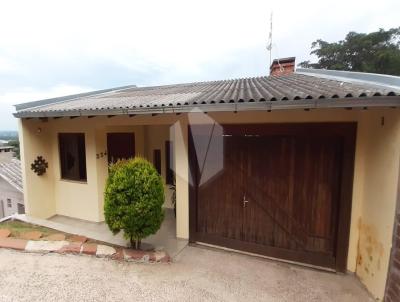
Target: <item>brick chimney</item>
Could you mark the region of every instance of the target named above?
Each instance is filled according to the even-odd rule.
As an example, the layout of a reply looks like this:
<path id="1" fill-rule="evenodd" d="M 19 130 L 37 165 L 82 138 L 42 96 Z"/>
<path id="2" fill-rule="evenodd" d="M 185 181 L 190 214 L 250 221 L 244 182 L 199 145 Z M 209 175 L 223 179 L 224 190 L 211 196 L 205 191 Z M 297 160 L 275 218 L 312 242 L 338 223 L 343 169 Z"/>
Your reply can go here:
<path id="1" fill-rule="evenodd" d="M 273 76 L 278 76 L 287 75 L 293 73 L 295 69 L 295 57 L 290 57 L 286 58 L 274 59 L 270 67 L 270 75 Z"/>

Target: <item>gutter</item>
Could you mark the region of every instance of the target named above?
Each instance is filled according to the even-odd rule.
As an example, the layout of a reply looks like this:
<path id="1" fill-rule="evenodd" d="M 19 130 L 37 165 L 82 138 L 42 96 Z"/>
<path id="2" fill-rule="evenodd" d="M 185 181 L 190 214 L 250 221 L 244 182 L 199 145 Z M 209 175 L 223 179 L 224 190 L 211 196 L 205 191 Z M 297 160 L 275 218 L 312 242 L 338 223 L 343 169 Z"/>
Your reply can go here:
<path id="1" fill-rule="evenodd" d="M 375 97 L 351 98 L 319 99 L 301 100 L 255 102 L 206 104 L 200 105 L 186 105 L 162 107 L 124 108 L 112 109 L 80 110 L 36 111 L 22 111 L 12 114 L 17 118 L 36 118 L 59 117 L 101 116 L 116 115 L 135 115 L 154 114 L 189 113 L 196 109 L 206 112 L 220 112 L 243 111 L 269 111 L 280 110 L 303 109 L 320 109 L 343 108 L 357 108 L 400 107 L 400 96 L 377 96 Z"/>

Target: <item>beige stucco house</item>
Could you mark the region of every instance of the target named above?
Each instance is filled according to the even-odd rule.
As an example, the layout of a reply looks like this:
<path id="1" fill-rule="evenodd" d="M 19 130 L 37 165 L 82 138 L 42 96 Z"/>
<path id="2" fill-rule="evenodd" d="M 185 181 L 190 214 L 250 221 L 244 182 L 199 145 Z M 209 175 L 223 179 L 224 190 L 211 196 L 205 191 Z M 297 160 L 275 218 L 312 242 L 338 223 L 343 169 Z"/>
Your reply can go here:
<path id="1" fill-rule="evenodd" d="M 43 218 L 62 215 L 95 222 L 103 221 L 103 192 L 108 170 L 108 163 L 118 158 L 141 155 L 154 163 L 168 186 L 175 173 L 177 194 L 176 215 L 176 236 L 198 242 L 305 264 L 339 272 L 355 273 L 375 298 L 384 299 L 390 265 L 395 269 L 392 254 L 396 206 L 399 191 L 400 137 L 400 78 L 370 74 L 301 69 L 277 75 L 266 77 L 151 87 L 125 87 L 17 105 L 15 116 L 19 119 L 25 202 L 27 215 Z M 39 155 L 49 164 L 42 175 L 37 175 L 31 166 Z M 166 197 L 166 207 L 172 207 Z"/>

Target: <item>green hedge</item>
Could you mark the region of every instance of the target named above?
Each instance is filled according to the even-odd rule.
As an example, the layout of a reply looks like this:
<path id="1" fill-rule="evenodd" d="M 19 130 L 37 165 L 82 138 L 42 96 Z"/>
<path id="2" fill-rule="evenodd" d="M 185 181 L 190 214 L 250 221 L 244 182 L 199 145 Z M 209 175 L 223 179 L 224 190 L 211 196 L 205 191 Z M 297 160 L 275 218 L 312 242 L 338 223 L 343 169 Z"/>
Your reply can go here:
<path id="1" fill-rule="evenodd" d="M 108 177 L 105 190 L 105 201 L 104 208 L 105 220 L 113 234 L 117 234 L 122 230 L 124 233 L 124 238 L 130 241 L 131 245 L 138 249 L 142 239 L 158 231 L 164 218 L 164 212 L 162 206 L 164 202 L 164 187 L 161 177 L 152 164 L 143 158 L 137 157 L 137 158 L 125 161 L 120 161 L 110 166 Z"/>

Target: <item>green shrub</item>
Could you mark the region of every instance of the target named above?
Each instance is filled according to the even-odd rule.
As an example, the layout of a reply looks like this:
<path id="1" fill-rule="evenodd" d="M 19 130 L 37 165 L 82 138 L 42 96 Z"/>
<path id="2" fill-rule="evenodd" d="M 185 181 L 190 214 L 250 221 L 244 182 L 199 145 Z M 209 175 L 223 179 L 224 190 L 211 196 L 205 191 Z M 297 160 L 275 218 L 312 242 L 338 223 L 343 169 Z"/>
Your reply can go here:
<path id="1" fill-rule="evenodd" d="M 137 157 L 137 158 L 125 161 L 120 161 L 110 166 L 109 175 L 106 185 L 105 192 L 105 202 L 104 207 L 105 221 L 114 235 L 118 233 L 122 230 L 124 233 L 124 238 L 130 241 L 132 247 L 139 248 L 142 239 L 158 231 L 164 218 L 164 212 L 162 206 L 164 202 L 164 189 L 161 177 L 157 172 L 153 165 L 143 158 Z"/>

